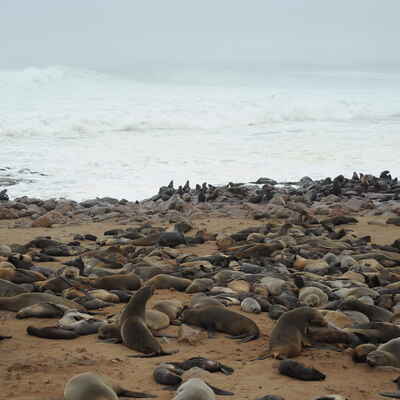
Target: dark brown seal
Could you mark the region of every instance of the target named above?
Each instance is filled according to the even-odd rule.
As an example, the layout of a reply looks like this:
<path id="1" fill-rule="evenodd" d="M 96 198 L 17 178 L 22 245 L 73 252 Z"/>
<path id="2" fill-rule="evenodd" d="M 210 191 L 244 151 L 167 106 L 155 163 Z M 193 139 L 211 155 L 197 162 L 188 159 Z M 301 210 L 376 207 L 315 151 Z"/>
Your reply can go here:
<path id="1" fill-rule="evenodd" d="M 167 352 L 163 350 L 159 342 L 155 338 L 150 330 L 147 326 L 145 320 L 145 310 L 147 302 L 154 292 L 154 288 L 151 286 L 145 286 L 138 291 L 132 297 L 122 313 L 120 319 L 120 332 L 123 343 L 129 348 L 145 354 L 146 357 L 162 356 L 172 354 L 177 352 Z M 132 357 L 145 357 L 136 355 Z"/>
<path id="2" fill-rule="evenodd" d="M 326 377 L 324 374 L 312 367 L 307 367 L 301 363 L 293 360 L 286 359 L 280 362 L 279 367 L 279 373 L 286 376 L 305 381 L 320 381 L 325 379 Z"/>
<path id="3" fill-rule="evenodd" d="M 270 356 L 277 358 L 289 358 L 298 356 L 301 352 L 304 345 L 310 345 L 309 339 L 307 337 L 307 330 L 311 325 L 320 326 L 326 326 L 326 322 L 320 312 L 310 307 L 301 307 L 282 314 L 272 331 L 268 349 L 259 356 L 258 359 L 264 359 Z"/>
<path id="4" fill-rule="evenodd" d="M 27 333 L 32 336 L 49 339 L 76 339 L 80 335 L 73 331 L 54 326 L 52 327 L 46 327 L 40 328 L 31 326 L 27 326 Z"/>

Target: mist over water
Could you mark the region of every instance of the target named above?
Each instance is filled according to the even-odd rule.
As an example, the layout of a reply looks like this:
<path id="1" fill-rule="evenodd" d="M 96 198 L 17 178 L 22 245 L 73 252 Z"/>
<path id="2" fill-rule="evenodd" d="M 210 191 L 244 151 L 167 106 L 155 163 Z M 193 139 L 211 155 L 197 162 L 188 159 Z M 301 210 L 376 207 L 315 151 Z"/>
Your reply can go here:
<path id="1" fill-rule="evenodd" d="M 160 5 L 152 1 L 143 5 L 122 1 L 117 6 L 103 0 L 82 4 L 76 1 L 55 6 L 54 2 L 42 1 L 34 5 L 6 0 L 0 6 L 0 44 L 4 48 L 0 60 L 0 167 L 10 167 L 0 174 L 27 180 L 9 188 L 11 197 L 25 194 L 45 198 L 62 196 L 78 200 L 107 195 L 135 200 L 150 196 L 173 178 L 177 185 L 185 182 L 222 184 L 231 181 L 249 181 L 265 176 L 281 180 L 294 180 L 306 175 L 316 178 L 343 173 L 350 175 L 354 170 L 376 174 L 385 168 L 398 175 L 397 150 L 400 144 L 400 82 L 399 55 L 392 46 L 399 32 L 393 14 L 400 9 L 397 2 L 354 1 L 349 4 L 344 2 L 292 1 L 290 6 L 273 1 L 234 5 L 223 0 L 216 4 L 206 1 L 201 5 L 173 2 Z M 30 174 L 26 169 L 40 172 L 45 175 Z"/>

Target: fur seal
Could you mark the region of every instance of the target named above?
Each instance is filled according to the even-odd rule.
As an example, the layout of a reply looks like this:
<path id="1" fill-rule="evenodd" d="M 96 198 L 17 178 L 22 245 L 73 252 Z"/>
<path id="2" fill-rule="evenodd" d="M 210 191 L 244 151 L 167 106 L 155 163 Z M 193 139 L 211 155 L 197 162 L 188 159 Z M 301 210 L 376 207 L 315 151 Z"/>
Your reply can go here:
<path id="1" fill-rule="evenodd" d="M 380 366 L 385 366 L 400 367 L 400 338 L 395 338 L 381 345 L 374 351 L 370 352 L 367 356 L 367 362 L 371 367 Z"/>
<path id="2" fill-rule="evenodd" d="M 206 278 L 197 278 L 192 281 L 190 285 L 185 289 L 186 293 L 192 293 L 205 292 L 210 290 L 213 286 L 214 282 L 212 279 Z"/>
<path id="3" fill-rule="evenodd" d="M 254 321 L 236 312 L 217 306 L 208 306 L 210 307 L 193 308 L 185 310 L 182 314 L 182 319 L 186 324 L 199 326 L 207 330 L 211 337 L 215 331 L 218 331 L 230 334 L 235 339 L 241 339 L 241 342 L 246 342 L 257 339 L 260 334 L 259 328 Z"/>
<path id="4" fill-rule="evenodd" d="M 380 322 L 388 322 L 393 318 L 393 313 L 381 307 L 373 305 L 369 305 L 362 302 L 358 300 L 352 299 L 348 299 L 343 302 L 339 307 L 340 310 L 353 310 L 358 311 L 366 315 L 371 321 Z"/>
<path id="5" fill-rule="evenodd" d="M 184 291 L 191 285 L 192 281 L 188 279 L 182 278 L 177 277 L 165 274 L 158 274 L 146 282 L 144 286 L 152 286 L 156 289 L 174 289 L 180 291 Z"/>
<path id="6" fill-rule="evenodd" d="M 198 378 L 192 378 L 180 385 L 173 400 L 215 400 L 216 398 L 213 390 L 202 380 Z"/>
<path id="7" fill-rule="evenodd" d="M 170 324 L 170 320 L 167 314 L 164 313 L 154 309 L 150 309 L 145 311 L 145 322 L 148 327 L 151 331 L 156 331 L 167 328 Z"/>
<path id="8" fill-rule="evenodd" d="M 162 300 L 164 301 L 160 301 L 156 302 L 153 306 L 153 309 L 162 312 L 168 316 L 172 325 L 177 323 L 176 321 L 178 317 L 183 309 L 183 305 L 180 301 L 176 300 Z"/>
<path id="9" fill-rule="evenodd" d="M 326 326 L 326 322 L 320 312 L 310 307 L 301 307 L 282 314 L 276 324 L 272 331 L 269 343 L 269 348 L 258 357 L 258 359 L 265 359 L 270 355 L 276 358 L 289 358 L 298 356 L 301 352 L 304 345 L 309 345 L 310 343 L 307 337 L 307 331 L 310 325 L 319 326 Z"/>
<path id="10" fill-rule="evenodd" d="M 28 317 L 43 318 L 59 318 L 64 315 L 65 311 L 69 310 L 69 308 L 60 305 L 49 303 L 38 303 L 31 306 L 25 307 L 19 310 L 16 315 L 16 319 L 30 318 Z"/>
<path id="11" fill-rule="evenodd" d="M 148 357 L 168 355 L 176 353 L 176 351 L 172 352 L 167 352 L 163 350 L 159 342 L 154 337 L 150 330 L 146 325 L 145 320 L 145 308 L 147 302 L 154 292 L 154 288 L 151 286 L 145 286 L 135 293 L 132 297 L 122 313 L 120 319 L 120 332 L 123 343 L 129 348 L 145 354 L 145 356 L 138 356 L 141 357 Z M 134 357 L 139 357 L 135 355 Z"/>
<path id="12" fill-rule="evenodd" d="M 300 289 L 299 298 L 299 302 L 304 305 L 312 307 L 319 307 L 327 303 L 328 303 L 328 295 L 319 288 L 310 286 L 309 287 L 305 287 Z"/>
<path id="13" fill-rule="evenodd" d="M 57 305 L 59 304 L 67 307 L 72 309 L 85 310 L 85 308 L 77 303 L 73 301 L 65 299 L 61 297 L 45 293 L 23 293 L 18 295 L 10 297 L 0 297 L 0 310 L 14 311 L 17 312 L 21 309 L 35 304 L 42 303 L 52 303 Z"/>
<path id="14" fill-rule="evenodd" d="M 118 400 L 118 396 L 137 398 L 153 398 L 157 396 L 140 392 L 134 392 L 124 389 L 119 385 L 110 381 L 109 379 L 91 372 L 86 372 L 73 377 L 66 383 L 64 391 L 64 400 L 85 400 L 89 399 L 94 400 Z"/>
<path id="15" fill-rule="evenodd" d="M 194 367 L 198 367 L 207 371 L 212 372 L 221 372 L 226 375 L 230 375 L 234 372 L 233 368 L 232 368 L 217 361 L 215 361 L 202 357 L 194 357 L 179 363 L 172 363 L 175 365 L 184 370 L 188 370 Z"/>
<path id="16" fill-rule="evenodd" d="M 89 315 L 85 314 L 72 310 L 66 312 L 62 318 L 58 321 L 58 326 L 64 329 L 72 330 L 80 335 L 85 335 L 90 334 L 97 333 L 100 327 L 106 324 L 106 321 L 96 319 Z"/>
<path id="17" fill-rule="evenodd" d="M 39 327 L 27 326 L 27 333 L 32 336 L 49 339 L 74 339 L 80 336 L 76 332 L 58 327 L 57 326 L 47 327 L 37 328 Z"/>
<path id="18" fill-rule="evenodd" d="M 241 308 L 244 312 L 251 313 L 255 313 L 257 314 L 261 312 L 261 307 L 257 300 L 251 297 L 246 297 L 241 303 Z"/>
<path id="19" fill-rule="evenodd" d="M 353 362 L 358 363 L 364 363 L 367 361 L 367 357 L 369 353 L 376 350 L 377 346 L 373 344 L 369 343 L 365 343 L 367 344 L 362 344 L 357 346 L 353 349 L 352 358 Z"/>
<path id="20" fill-rule="evenodd" d="M 346 329 L 347 332 L 352 333 L 358 336 L 363 342 L 368 343 L 385 343 L 392 339 L 400 337 L 400 327 L 392 323 L 384 322 L 370 322 L 370 323 L 359 325 L 354 328 L 350 328 Z"/>
<path id="21" fill-rule="evenodd" d="M 287 359 L 281 361 L 279 365 L 279 373 L 286 376 L 305 381 L 320 381 L 325 379 L 326 377 L 324 374 L 314 368 L 310 368 L 303 365 L 303 364 L 293 360 Z"/>
<path id="22" fill-rule="evenodd" d="M 154 369 L 153 373 L 153 377 L 156 382 L 160 384 L 167 385 L 178 385 L 182 383 L 181 375 L 184 371 L 170 363 L 162 363 Z"/>
<path id="23" fill-rule="evenodd" d="M 141 286 L 141 281 L 139 277 L 134 273 L 132 272 L 127 274 L 119 274 L 104 276 L 90 281 L 90 285 L 95 288 L 99 289 L 112 290 L 138 290 Z"/>
<path id="24" fill-rule="evenodd" d="M 203 293 L 199 293 L 191 297 L 191 308 L 198 308 L 206 306 L 216 306 L 223 307 L 224 309 L 225 306 L 221 301 L 214 297 L 209 297 Z"/>

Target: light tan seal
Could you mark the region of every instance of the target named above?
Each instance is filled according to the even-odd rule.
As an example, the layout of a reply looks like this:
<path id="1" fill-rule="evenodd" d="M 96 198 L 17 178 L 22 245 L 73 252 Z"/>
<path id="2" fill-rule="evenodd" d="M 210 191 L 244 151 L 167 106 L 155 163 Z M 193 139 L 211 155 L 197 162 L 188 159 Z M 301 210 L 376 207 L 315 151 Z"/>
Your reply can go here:
<path id="1" fill-rule="evenodd" d="M 13 311 L 17 312 L 23 308 L 36 304 L 43 303 L 50 303 L 65 306 L 72 309 L 85 310 L 85 308 L 79 304 L 71 300 L 68 300 L 61 297 L 52 295 L 45 293 L 23 293 L 18 295 L 10 297 L 0 297 L 0 310 L 4 310 Z"/>
<path id="2" fill-rule="evenodd" d="M 204 307 L 187 309 L 182 313 L 182 321 L 190 325 L 200 326 L 208 331 L 211 337 L 215 331 L 231 334 L 233 339 L 241 339 L 241 342 L 246 342 L 257 339 L 260 334 L 259 328 L 255 322 L 241 314 L 238 313 L 219 306 L 208 306 Z"/>
<path id="3" fill-rule="evenodd" d="M 400 338 L 395 338 L 381 345 L 374 351 L 370 352 L 367 356 L 367 363 L 372 367 L 381 366 L 385 366 L 400 367 Z"/>
<path id="4" fill-rule="evenodd" d="M 145 286 L 138 291 L 131 298 L 121 315 L 120 320 L 120 332 L 123 343 L 129 348 L 145 354 L 148 357 L 168 355 L 177 352 L 167 352 L 163 350 L 159 342 L 155 338 L 150 330 L 147 326 L 145 320 L 145 310 L 147 302 L 154 292 L 154 288 L 151 286 Z"/>
<path id="5" fill-rule="evenodd" d="M 118 396 L 138 398 L 153 398 L 157 396 L 139 392 L 133 392 L 125 389 L 106 378 L 91 372 L 86 372 L 73 377 L 66 383 L 64 391 L 64 400 L 118 400 Z"/>
<path id="6" fill-rule="evenodd" d="M 304 345 L 309 345 L 310 343 L 307 337 L 307 329 L 311 326 L 326 326 L 326 322 L 320 312 L 310 307 L 301 307 L 282 314 L 272 331 L 269 343 L 269 348 L 258 357 L 258 359 L 264 359 L 270 356 L 277 358 L 289 358 L 298 356 L 301 352 Z"/>
<path id="7" fill-rule="evenodd" d="M 328 303 L 328 295 L 318 287 L 313 287 L 309 286 L 311 287 L 305 287 L 300 289 L 299 298 L 299 302 L 304 305 L 311 307 L 319 307 Z"/>
<path id="8" fill-rule="evenodd" d="M 202 379 L 196 378 L 192 378 L 180 385 L 173 400 L 215 400 L 216 398 L 214 392 Z"/>
<path id="9" fill-rule="evenodd" d="M 162 300 L 164 301 L 159 301 L 154 304 L 153 307 L 154 309 L 164 313 L 165 314 L 169 317 L 171 324 L 175 324 L 178 317 L 183 309 L 183 303 L 177 300 Z"/>

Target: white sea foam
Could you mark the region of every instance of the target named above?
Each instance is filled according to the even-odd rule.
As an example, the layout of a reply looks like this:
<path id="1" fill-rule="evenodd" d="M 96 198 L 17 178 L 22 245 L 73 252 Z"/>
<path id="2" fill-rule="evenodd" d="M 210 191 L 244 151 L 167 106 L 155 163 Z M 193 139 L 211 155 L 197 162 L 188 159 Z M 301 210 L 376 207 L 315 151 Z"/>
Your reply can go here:
<path id="1" fill-rule="evenodd" d="M 398 174 L 398 152 L 400 141 L 400 76 L 395 74 L 329 72 L 266 74 L 266 78 L 249 80 L 244 76 L 228 82 L 203 76 L 200 84 L 181 82 L 140 82 L 131 78 L 63 67 L 50 67 L 0 72 L 0 107 L 1 167 L 10 167 L 8 174 L 14 176 L 23 168 L 41 172 L 47 176 L 31 175 L 29 180 L 8 189 L 12 197 L 24 194 L 46 198 L 63 196 L 77 200 L 97 196 L 110 195 L 134 200 L 150 196 L 162 185 L 172 179 L 181 184 L 187 179 L 196 182 L 224 183 L 228 181 L 249 181 L 264 175 L 277 179 L 294 179 L 309 175 L 315 178 L 342 173 L 350 174 L 354 170 L 377 173 L 384 169 L 391 169 L 394 176 Z"/>

